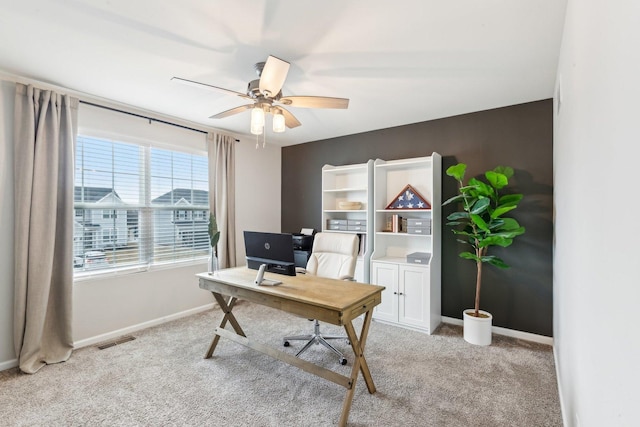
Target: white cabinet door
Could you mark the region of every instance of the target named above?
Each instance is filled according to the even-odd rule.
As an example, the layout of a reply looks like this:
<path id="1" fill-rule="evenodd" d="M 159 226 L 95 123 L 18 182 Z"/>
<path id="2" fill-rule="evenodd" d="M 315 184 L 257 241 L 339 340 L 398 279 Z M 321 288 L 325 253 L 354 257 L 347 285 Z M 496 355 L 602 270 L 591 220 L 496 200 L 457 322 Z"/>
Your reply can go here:
<path id="1" fill-rule="evenodd" d="M 398 265 L 386 263 L 372 262 L 371 283 L 385 286 L 385 289 L 382 293 L 382 300 L 380 304 L 374 308 L 373 318 L 393 322 L 398 322 Z"/>
<path id="2" fill-rule="evenodd" d="M 429 274 L 429 267 L 425 266 L 421 266 L 399 265 L 399 278 L 398 289 L 399 305 L 398 319 L 399 323 L 421 328 L 429 330 L 429 309 L 430 305 L 429 296 L 430 283 Z"/>

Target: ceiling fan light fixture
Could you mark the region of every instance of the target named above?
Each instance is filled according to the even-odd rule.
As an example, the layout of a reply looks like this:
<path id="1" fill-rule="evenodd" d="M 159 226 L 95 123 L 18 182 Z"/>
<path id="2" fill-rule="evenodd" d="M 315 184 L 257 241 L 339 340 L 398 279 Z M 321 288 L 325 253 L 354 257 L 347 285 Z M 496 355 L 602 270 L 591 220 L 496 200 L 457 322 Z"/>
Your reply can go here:
<path id="1" fill-rule="evenodd" d="M 266 135 L 265 128 L 265 115 L 269 113 L 273 114 L 273 131 L 279 133 L 284 132 L 287 128 L 292 129 L 301 125 L 300 121 L 284 106 L 310 108 L 347 109 L 350 99 L 319 96 L 289 96 L 283 97 L 282 88 L 287 76 L 290 66 L 289 62 L 270 55 L 265 62 L 258 62 L 253 66 L 259 78 L 248 82 L 246 93 L 242 93 L 208 84 L 173 76 L 172 81 L 226 93 L 249 99 L 252 103 L 239 106 L 210 116 L 211 119 L 221 119 L 238 114 L 250 109 L 251 113 L 250 133 L 256 135 Z"/>
<path id="2" fill-rule="evenodd" d="M 251 133 L 255 135 L 259 135 L 263 133 L 264 126 L 265 120 L 264 111 L 261 107 L 257 106 L 252 109 L 251 116 L 251 130 L 250 128 Z"/>
<path id="3" fill-rule="evenodd" d="M 273 132 L 280 133 L 284 132 L 285 130 L 285 119 L 284 115 L 281 114 L 280 111 L 276 111 L 273 116 Z"/>

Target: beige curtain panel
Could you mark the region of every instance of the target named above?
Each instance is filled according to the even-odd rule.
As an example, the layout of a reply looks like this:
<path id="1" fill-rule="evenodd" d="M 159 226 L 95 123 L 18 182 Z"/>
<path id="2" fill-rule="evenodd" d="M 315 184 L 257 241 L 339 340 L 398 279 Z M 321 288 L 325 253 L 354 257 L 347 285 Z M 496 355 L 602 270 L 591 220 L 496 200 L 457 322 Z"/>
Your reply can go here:
<path id="1" fill-rule="evenodd" d="M 209 181 L 209 200 L 211 212 L 215 215 L 220 233 L 220 239 L 218 245 L 218 260 L 220 268 L 227 268 L 236 266 L 235 221 L 235 139 L 229 136 L 210 132 L 207 136 L 208 146 Z"/>
<path id="2" fill-rule="evenodd" d="M 70 357 L 73 348 L 72 322 L 73 250 L 74 145 L 77 131 L 77 99 L 17 83 L 15 102 L 14 133 L 14 171 L 15 227 L 14 235 L 15 257 L 14 346 L 20 369 L 26 373 L 36 373 L 43 365 L 65 361 Z"/>

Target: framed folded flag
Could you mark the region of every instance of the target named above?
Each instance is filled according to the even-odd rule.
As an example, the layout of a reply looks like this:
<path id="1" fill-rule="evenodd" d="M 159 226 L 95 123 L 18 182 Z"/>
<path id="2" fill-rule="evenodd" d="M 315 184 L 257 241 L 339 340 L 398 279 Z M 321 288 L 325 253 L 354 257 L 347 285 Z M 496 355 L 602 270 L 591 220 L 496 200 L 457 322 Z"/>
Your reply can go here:
<path id="1" fill-rule="evenodd" d="M 389 210 L 394 209 L 431 209 L 431 204 L 410 185 L 407 185 L 389 204 L 385 209 Z"/>

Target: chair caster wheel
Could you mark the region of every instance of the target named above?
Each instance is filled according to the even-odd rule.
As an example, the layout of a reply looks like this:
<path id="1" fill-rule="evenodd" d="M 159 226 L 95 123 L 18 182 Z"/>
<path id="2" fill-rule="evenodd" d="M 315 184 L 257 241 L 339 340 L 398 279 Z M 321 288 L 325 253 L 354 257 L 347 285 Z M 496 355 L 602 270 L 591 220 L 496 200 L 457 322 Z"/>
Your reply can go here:
<path id="1" fill-rule="evenodd" d="M 283 345 L 285 346 L 283 347 L 289 347 L 290 345 L 289 341 L 284 341 Z"/>
<path id="2" fill-rule="evenodd" d="M 347 360 L 346 358 L 342 358 L 340 361 L 341 366 L 342 365 L 346 365 L 347 364 Z"/>

